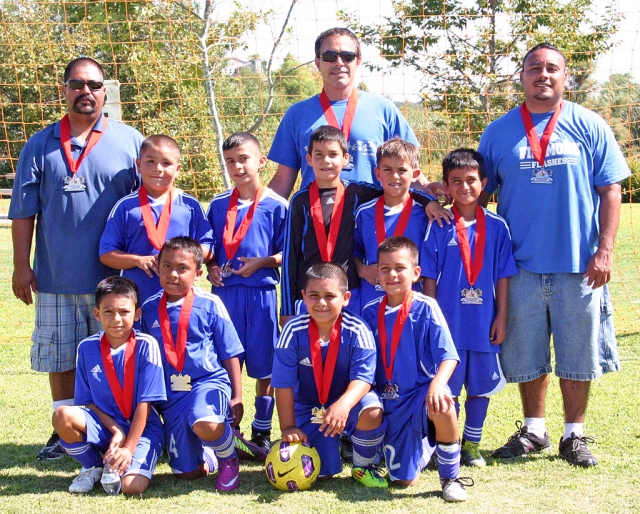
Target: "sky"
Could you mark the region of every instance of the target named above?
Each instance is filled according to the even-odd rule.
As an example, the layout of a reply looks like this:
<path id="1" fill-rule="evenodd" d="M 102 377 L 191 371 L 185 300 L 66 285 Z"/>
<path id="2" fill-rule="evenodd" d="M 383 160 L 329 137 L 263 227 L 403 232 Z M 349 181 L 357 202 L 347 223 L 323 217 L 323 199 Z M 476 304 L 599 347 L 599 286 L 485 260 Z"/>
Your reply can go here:
<path id="1" fill-rule="evenodd" d="M 316 36 L 325 29 L 340 25 L 336 17 L 336 11 L 345 10 L 358 13 L 362 23 L 374 23 L 382 21 L 382 17 L 393 13 L 391 0 L 298 0 L 289 23 L 291 30 L 276 53 L 280 60 L 289 52 L 301 63 L 314 59 L 313 46 Z M 631 73 L 640 81 L 640 0 L 614 0 L 614 4 L 624 16 L 618 32 L 613 38 L 614 48 L 598 60 L 594 76 L 597 81 L 605 81 L 612 73 Z M 357 82 L 364 81 L 372 92 L 385 95 L 396 101 L 417 99 L 421 90 L 420 79 L 411 69 L 396 70 L 391 74 L 378 71 L 372 72 L 361 65 Z M 236 56 L 241 58 L 258 53 L 264 61 L 268 59 L 274 39 L 279 32 L 290 5 L 290 0 L 243 0 L 243 4 L 255 10 L 273 10 L 270 26 L 263 26 L 256 33 L 247 38 L 248 48 L 246 52 L 241 52 Z M 377 49 L 363 47 L 363 58 L 365 62 L 381 62 Z M 592 0 L 595 16 L 603 16 L 608 0 Z M 220 16 L 231 6 L 231 0 L 224 0 L 220 5 Z"/>

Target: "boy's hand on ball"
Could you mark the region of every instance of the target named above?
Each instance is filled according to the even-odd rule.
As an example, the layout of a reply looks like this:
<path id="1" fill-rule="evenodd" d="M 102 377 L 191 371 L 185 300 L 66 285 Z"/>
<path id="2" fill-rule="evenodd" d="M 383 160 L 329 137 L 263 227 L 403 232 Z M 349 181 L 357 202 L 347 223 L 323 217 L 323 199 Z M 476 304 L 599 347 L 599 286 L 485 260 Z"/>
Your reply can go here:
<path id="1" fill-rule="evenodd" d="M 286 442 L 292 443 L 297 442 L 307 442 L 307 436 L 302 430 L 297 427 L 288 427 L 282 431 L 282 440 Z"/>

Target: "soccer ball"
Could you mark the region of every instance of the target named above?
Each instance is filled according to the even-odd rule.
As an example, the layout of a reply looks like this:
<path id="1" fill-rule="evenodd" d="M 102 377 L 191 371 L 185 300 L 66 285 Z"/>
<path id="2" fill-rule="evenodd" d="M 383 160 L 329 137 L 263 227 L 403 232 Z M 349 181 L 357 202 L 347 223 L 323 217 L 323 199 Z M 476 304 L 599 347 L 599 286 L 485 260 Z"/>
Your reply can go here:
<path id="1" fill-rule="evenodd" d="M 320 470 L 320 459 L 317 450 L 304 443 L 289 443 L 280 441 L 274 444 L 265 461 L 265 471 L 268 479 L 273 486 L 282 491 L 296 491 L 309 489 L 318 477 Z"/>

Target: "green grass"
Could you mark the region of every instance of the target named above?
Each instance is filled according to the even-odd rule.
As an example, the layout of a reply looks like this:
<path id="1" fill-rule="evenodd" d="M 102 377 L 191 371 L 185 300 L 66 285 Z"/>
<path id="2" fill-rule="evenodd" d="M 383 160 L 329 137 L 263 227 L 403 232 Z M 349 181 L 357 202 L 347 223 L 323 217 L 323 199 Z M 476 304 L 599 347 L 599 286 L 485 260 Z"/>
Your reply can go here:
<path id="1" fill-rule="evenodd" d="M 348 466 L 338 478 L 316 484 L 311 491 L 294 494 L 278 492 L 268 484 L 260 465 L 242 465 L 240 489 L 234 493 L 222 495 L 215 492 L 213 476 L 189 483 L 174 480 L 165 459 L 161 460 L 151 486 L 143 498 L 108 497 L 98 488 L 87 496 L 70 495 L 66 489 L 79 468 L 70 457 L 56 463 L 40 463 L 33 458 L 50 433 L 50 403 L 47 376 L 30 370 L 29 361 L 30 336 L 33 322 L 33 308 L 21 305 L 11 294 L 11 253 L 10 230 L 0 226 L 0 423 L 0 512 L 244 512 L 466 512 L 535 513 L 640 512 L 640 280 L 639 236 L 640 206 L 624 205 L 616 253 L 616 270 L 611 286 L 615 305 L 623 372 L 608 375 L 593 383 L 586 431 L 598 440 L 592 449 L 601 463 L 593 469 L 575 469 L 557 457 L 557 446 L 562 430 L 562 408 L 557 381 L 553 380 L 548 396 L 547 421 L 553 445 L 552 451 L 529 459 L 520 459 L 508 464 L 493 461 L 489 456 L 491 450 L 505 442 L 515 429 L 514 421 L 522 417 L 516 386 L 510 385 L 492 400 L 481 447 L 489 466 L 477 470 L 463 469 L 463 473 L 476 481 L 465 504 L 449 505 L 442 500 L 436 471 L 424 472 L 417 488 L 377 491 L 366 490 L 351 480 Z M 253 399 L 251 381 L 245 377 L 245 418 L 242 429 L 249 431 Z"/>

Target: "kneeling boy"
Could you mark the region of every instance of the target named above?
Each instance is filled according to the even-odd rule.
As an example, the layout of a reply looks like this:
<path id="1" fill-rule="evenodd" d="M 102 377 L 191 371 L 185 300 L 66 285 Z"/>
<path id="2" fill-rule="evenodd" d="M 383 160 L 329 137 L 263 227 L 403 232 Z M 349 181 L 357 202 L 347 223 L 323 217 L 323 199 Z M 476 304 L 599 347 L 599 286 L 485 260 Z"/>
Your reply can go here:
<path id="1" fill-rule="evenodd" d="M 83 340 L 78 347 L 74 403 L 85 407 L 71 406 L 58 407 L 53 416 L 53 425 L 66 452 L 84 467 L 69 487 L 71 493 L 89 493 L 101 477 L 104 461 L 122 473 L 122 492 L 127 495 L 142 494 L 149 484 L 163 445 L 163 425 L 152 404 L 166 400 L 164 380 L 158 344 L 154 338 L 133 330 L 134 322 L 139 319 L 138 288 L 130 279 L 114 276 L 102 280 L 96 288 L 94 316 L 102 325 L 103 331 Z"/>
<path id="2" fill-rule="evenodd" d="M 307 270 L 302 295 L 308 313 L 297 316 L 285 325 L 275 351 L 272 384 L 276 391 L 276 400 L 283 442 L 307 442 L 316 448 L 321 458 L 321 478 L 341 473 L 340 435 L 343 430 L 351 435 L 353 443 L 353 478 L 367 487 L 388 487 L 387 482 L 374 464 L 377 446 L 382 442 L 385 428 L 380 400 L 371 389 L 375 375 L 376 355 L 375 344 L 371 332 L 360 318 L 342 309 L 349 303 L 348 280 L 343 268 L 331 263 L 315 263 Z"/>
<path id="3" fill-rule="evenodd" d="M 423 449 L 423 439 L 428 437 L 428 419 L 434 424 L 439 473 L 444 499 L 448 501 L 465 501 L 467 496 L 463 481 L 459 478 L 460 460 L 460 447 L 456 411 L 447 383 L 459 359 L 445 320 L 435 300 L 412 290 L 412 284 L 420 278 L 417 246 L 405 236 L 395 236 L 382 242 L 378 250 L 377 261 L 379 281 L 387 295 L 370 302 L 364 307 L 363 316 L 373 330 L 378 342 L 378 361 L 377 378 L 378 390 L 383 401 L 387 426 L 384 444 L 384 453 L 391 480 L 400 485 L 414 485 L 418 482 L 420 470 L 429 462 L 429 456 Z"/>

